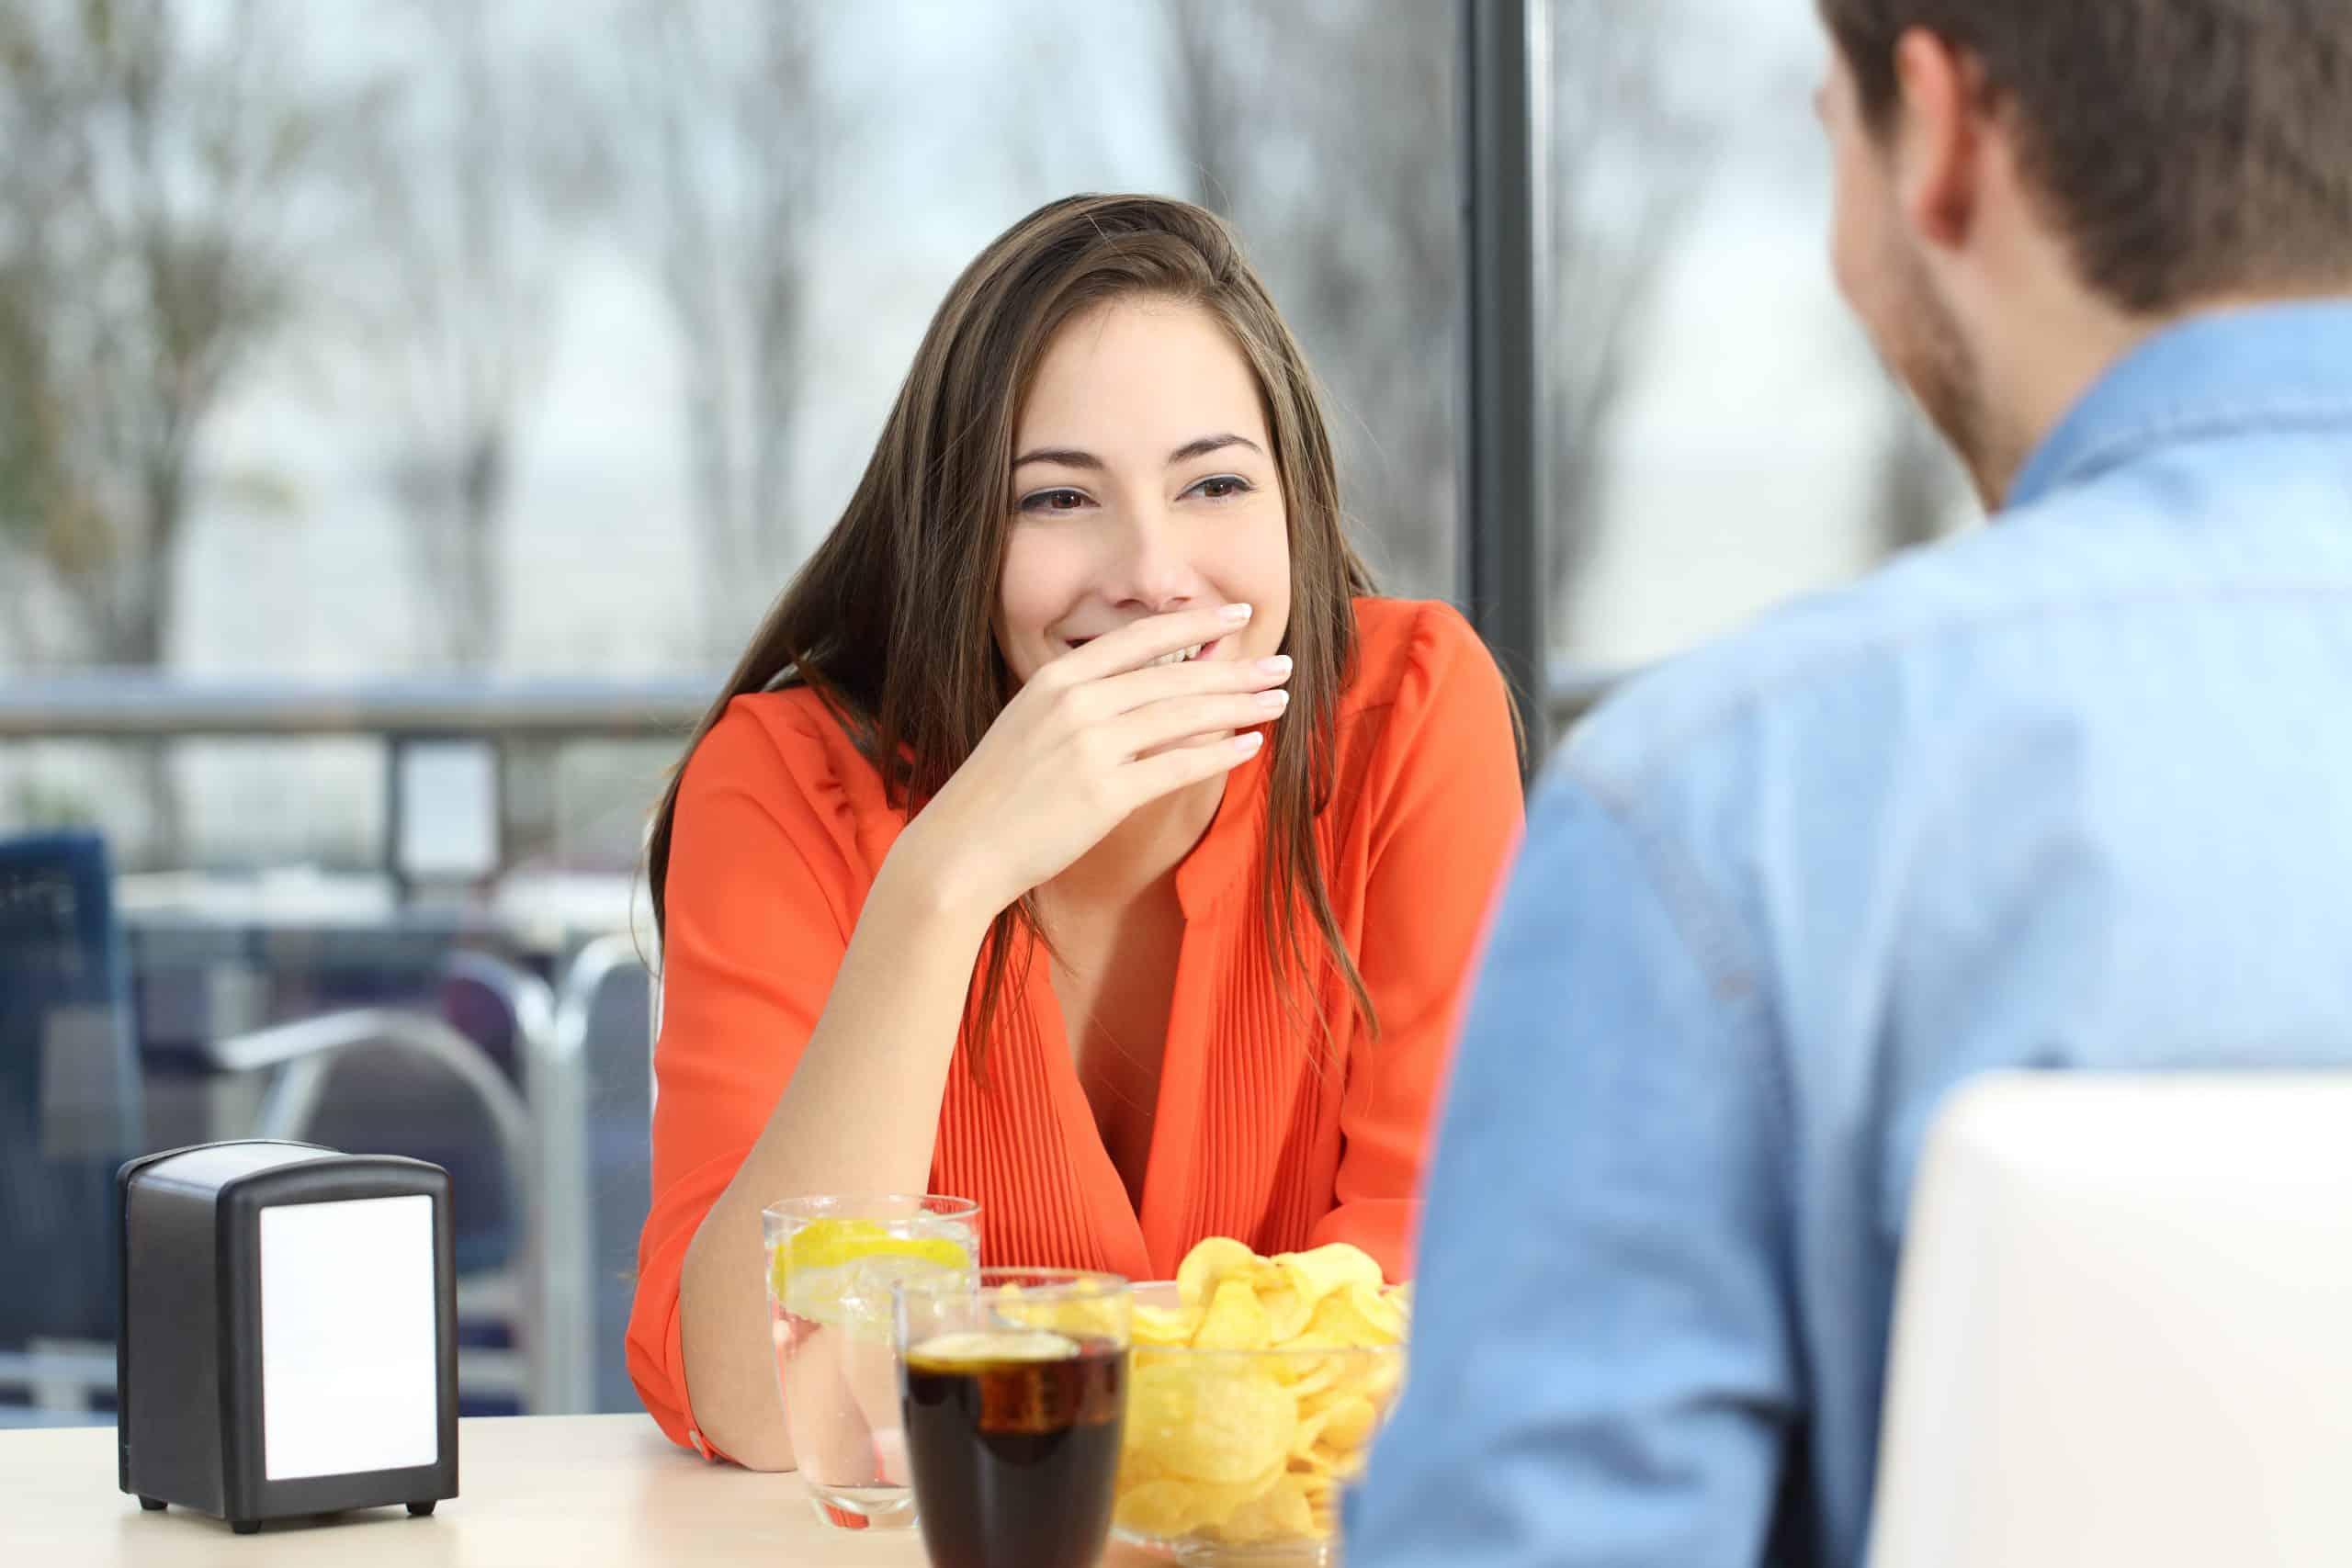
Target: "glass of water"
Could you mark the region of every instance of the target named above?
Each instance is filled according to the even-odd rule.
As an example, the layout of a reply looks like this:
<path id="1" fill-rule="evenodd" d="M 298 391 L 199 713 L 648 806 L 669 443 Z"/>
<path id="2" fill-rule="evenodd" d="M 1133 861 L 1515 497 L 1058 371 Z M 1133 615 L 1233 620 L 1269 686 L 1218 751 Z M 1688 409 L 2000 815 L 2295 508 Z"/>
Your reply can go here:
<path id="1" fill-rule="evenodd" d="M 787 1199 L 763 1211 L 767 1288 L 783 1410 L 797 1468 L 824 1521 L 845 1529 L 903 1528 L 914 1521 L 900 1407 L 893 1315 L 893 1288 L 902 1282 L 968 1277 L 978 1269 L 978 1205 L 967 1199 L 933 1195 L 824 1195 Z"/>

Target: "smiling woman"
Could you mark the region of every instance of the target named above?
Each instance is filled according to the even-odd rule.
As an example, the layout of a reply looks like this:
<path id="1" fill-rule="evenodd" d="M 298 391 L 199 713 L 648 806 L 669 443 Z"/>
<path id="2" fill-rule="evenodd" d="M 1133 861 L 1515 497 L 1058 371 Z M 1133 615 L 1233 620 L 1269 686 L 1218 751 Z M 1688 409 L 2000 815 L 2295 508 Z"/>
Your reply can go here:
<path id="1" fill-rule="evenodd" d="M 1477 931 L 1521 817 L 1510 699 L 1482 644 L 1448 607 L 1379 600 L 1344 534 L 1329 440 L 1305 360 L 1224 224 L 1198 208 L 1146 197 L 1080 197 L 1015 224 L 965 272 L 934 319 L 844 517 L 777 604 L 707 717 L 655 821 L 648 859 L 666 958 L 653 1186 L 628 1351 L 646 1404 L 676 1439 L 761 1467 L 788 1464 L 761 1289 L 760 1208 L 790 1194 L 930 1190 L 978 1201 L 986 1261 L 1164 1277 L 1202 1236 L 1232 1235 L 1268 1253 L 1346 1238 L 1402 1272 L 1428 1121 Z"/>

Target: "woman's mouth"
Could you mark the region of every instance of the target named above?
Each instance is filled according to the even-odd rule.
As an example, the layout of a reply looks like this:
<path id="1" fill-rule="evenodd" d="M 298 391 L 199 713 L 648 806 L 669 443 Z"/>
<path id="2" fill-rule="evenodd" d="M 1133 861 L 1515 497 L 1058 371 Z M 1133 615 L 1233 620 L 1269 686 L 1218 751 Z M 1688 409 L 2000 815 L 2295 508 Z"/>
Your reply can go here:
<path id="1" fill-rule="evenodd" d="M 1195 660 L 1212 654 L 1222 639 L 1220 638 L 1187 649 L 1178 649 L 1153 661 L 1151 667 L 1169 665 Z"/>
<path id="2" fill-rule="evenodd" d="M 1195 660 L 1213 656 L 1221 646 L 1224 638 L 1218 637 L 1203 644 L 1172 651 L 1155 660 L 1141 668 L 1154 668 Z M 1073 651 L 1095 639 L 1090 637 L 1067 639 L 1067 647 Z"/>

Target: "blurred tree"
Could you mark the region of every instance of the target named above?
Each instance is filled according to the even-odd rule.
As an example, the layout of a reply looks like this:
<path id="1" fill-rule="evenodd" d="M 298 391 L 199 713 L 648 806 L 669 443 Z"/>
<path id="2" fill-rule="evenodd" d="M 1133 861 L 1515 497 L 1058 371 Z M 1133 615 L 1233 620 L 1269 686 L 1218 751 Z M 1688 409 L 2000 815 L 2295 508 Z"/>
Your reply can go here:
<path id="1" fill-rule="evenodd" d="M 518 431 L 544 376 L 557 311 L 561 230 L 586 211 L 597 176 L 577 137 L 570 81 L 552 67 L 548 40 L 495 32 L 525 13 L 459 0 L 413 0 L 429 69 L 409 73 L 400 113 L 377 148 L 374 187 L 380 238 L 373 250 L 382 288 L 374 333 L 390 414 L 383 424 L 382 478 L 413 558 L 430 663 L 480 670 L 496 660 L 506 611 L 501 530 L 511 493 Z"/>
<path id="2" fill-rule="evenodd" d="M 199 482 L 198 437 L 226 393 L 300 308 L 300 254 L 306 228 L 321 216 L 317 184 L 349 147 L 340 130 L 367 115 L 368 96 L 329 107 L 299 92 L 280 50 L 288 36 L 277 10 L 253 0 L 219 6 L 197 27 L 188 8 L 161 0 L 7 0 L 0 11 L 0 524 L 10 570 L 37 574 L 70 613 L 72 638 L 40 656 L 139 668 L 164 662 L 175 621 L 177 551 Z M 159 750 L 143 765 L 153 820 L 153 854 L 173 856 L 181 837 L 177 798 Z"/>
<path id="3" fill-rule="evenodd" d="M 819 6 L 751 0 L 684 6 L 648 0 L 628 14 L 626 134 L 612 137 L 607 152 L 628 235 L 647 257 L 675 326 L 682 358 L 684 434 L 704 587 L 700 652 L 730 659 L 811 543 L 792 519 L 795 420 L 813 377 L 807 357 L 808 293 L 823 169 L 843 155 L 842 124 L 818 71 L 827 19 Z"/>
<path id="4" fill-rule="evenodd" d="M 1232 218 L 1326 386 L 1349 506 L 1363 546 L 1390 592 L 1450 596 L 1454 591 L 1460 283 L 1453 7 L 1379 0 L 1161 0 L 1167 36 L 1166 110 L 1191 177 L 1191 197 Z"/>
<path id="5" fill-rule="evenodd" d="M 1168 38 L 1167 110 L 1197 199 L 1235 218 L 1332 392 L 1354 511 L 1393 591 L 1446 596 L 1455 593 L 1461 293 L 1457 6 L 1384 0 L 1161 0 Z M 1548 200 L 1554 286 L 1547 331 L 1554 423 L 1549 558 L 1555 617 L 1565 615 L 1590 535 L 1610 428 L 1638 351 L 1653 285 L 1711 160 L 1708 124 L 1668 92 L 1666 66 L 1675 7 L 1604 0 L 1555 0 Z"/>
<path id="6" fill-rule="evenodd" d="M 1595 544 L 1615 419 L 1640 361 L 1661 276 L 1715 161 L 1721 126 L 1673 86 L 1677 47 L 1690 42 L 1679 0 L 1551 0 L 1553 85 L 1547 178 L 1553 287 L 1547 326 L 1551 426 L 1548 637 L 1555 648 L 1569 644 L 1575 583 Z"/>

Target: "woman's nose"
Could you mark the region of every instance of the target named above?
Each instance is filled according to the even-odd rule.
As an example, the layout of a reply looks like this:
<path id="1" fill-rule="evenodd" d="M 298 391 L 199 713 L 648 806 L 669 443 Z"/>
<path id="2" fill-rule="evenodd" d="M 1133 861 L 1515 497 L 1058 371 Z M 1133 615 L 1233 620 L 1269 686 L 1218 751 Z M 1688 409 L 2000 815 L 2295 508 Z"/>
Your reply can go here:
<path id="1" fill-rule="evenodd" d="M 1110 597 L 1123 605 L 1136 605 L 1155 614 L 1181 608 L 1196 597 L 1197 579 L 1181 534 L 1171 519 L 1158 511 L 1133 515 L 1122 530 L 1117 557 L 1106 586 Z"/>

